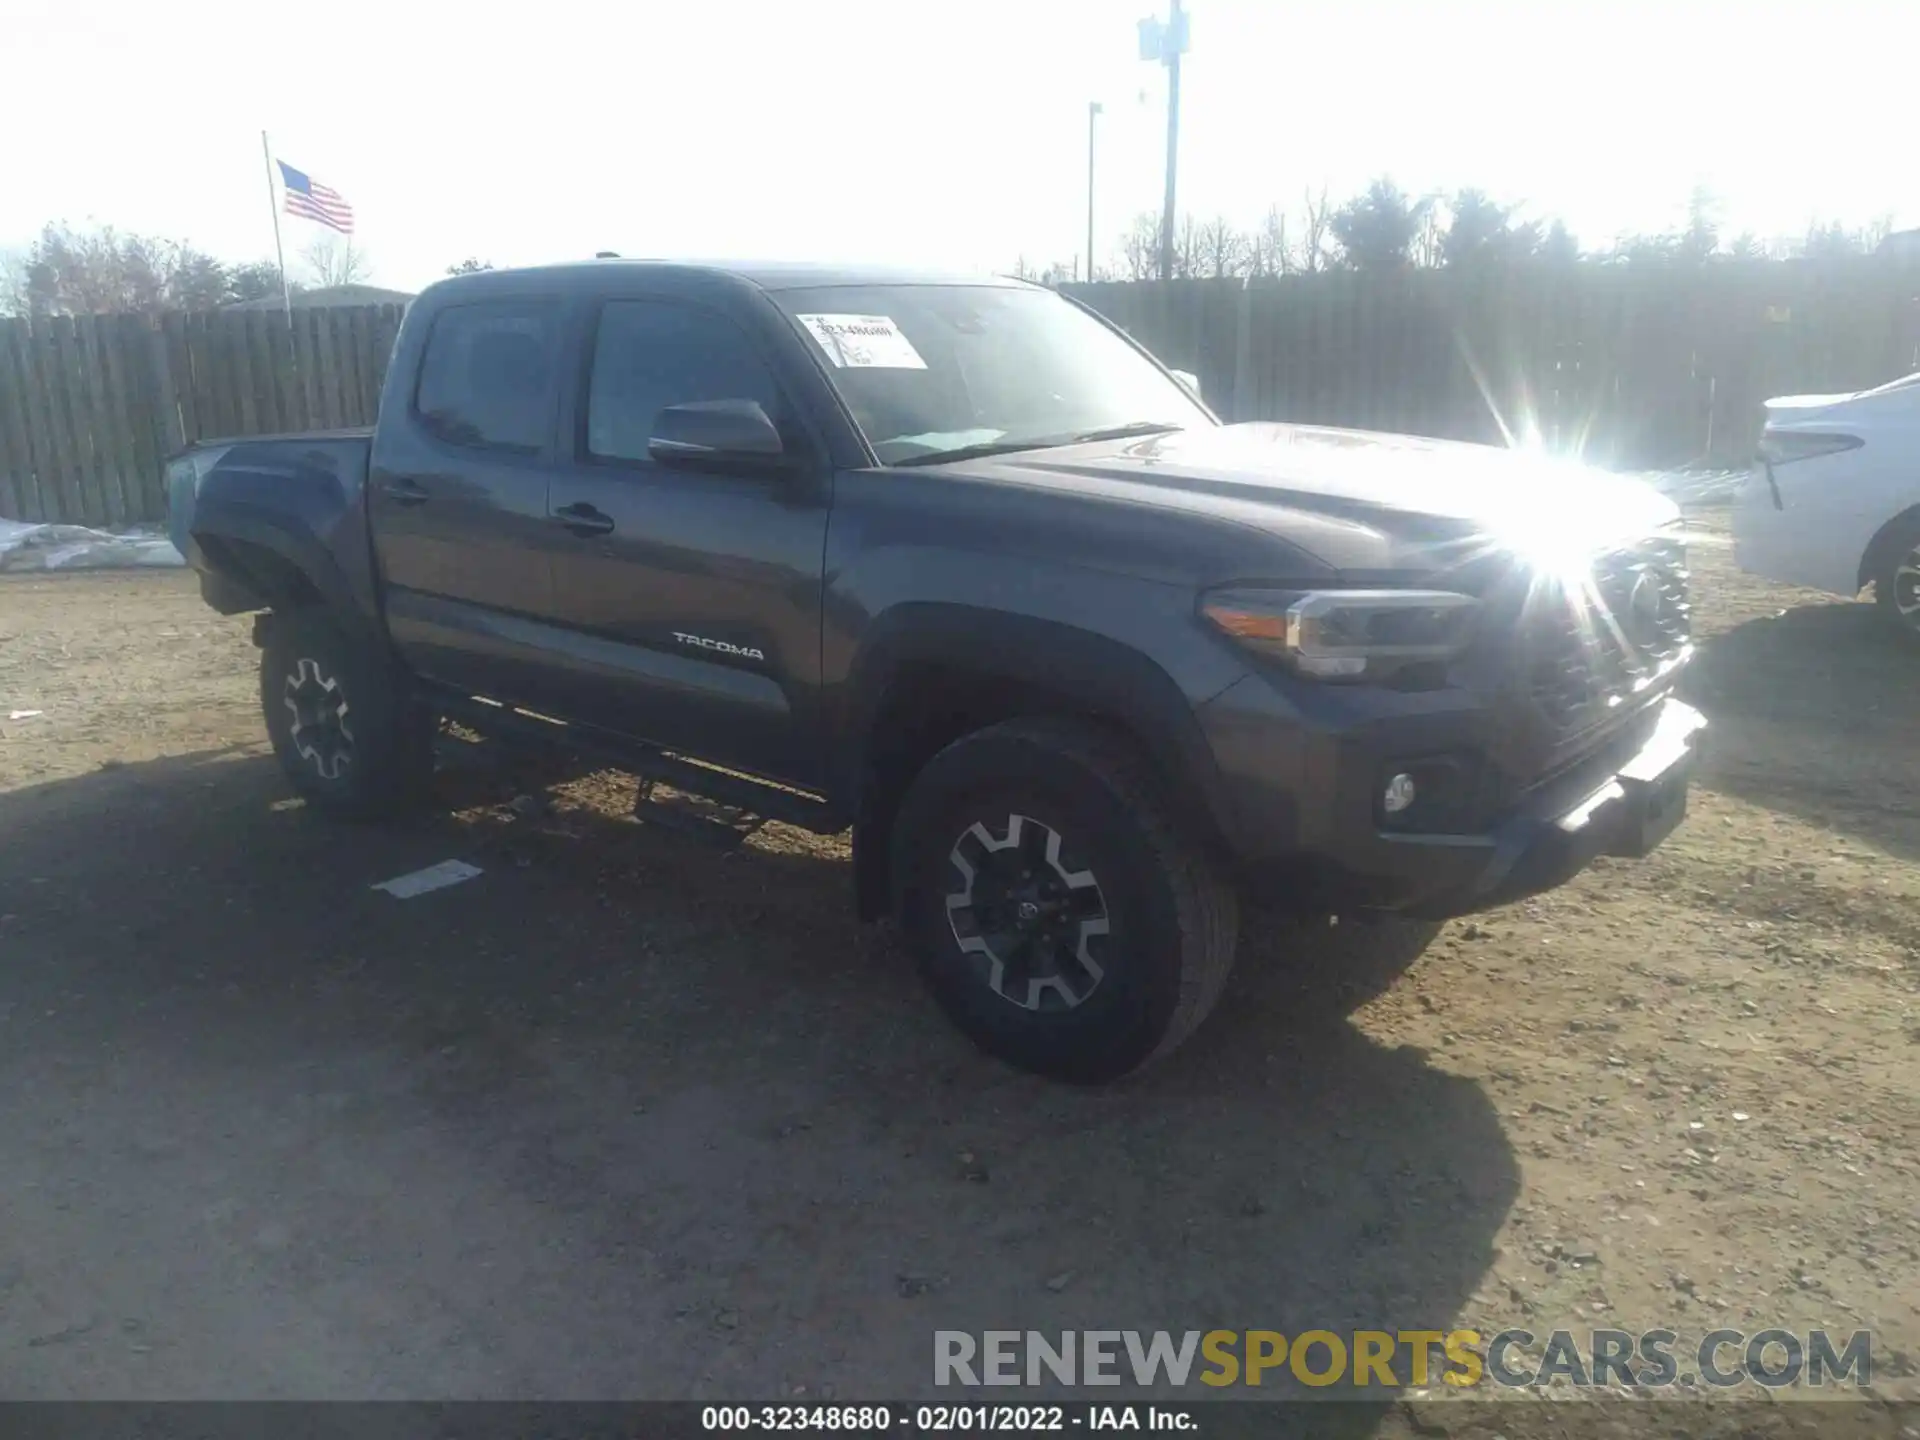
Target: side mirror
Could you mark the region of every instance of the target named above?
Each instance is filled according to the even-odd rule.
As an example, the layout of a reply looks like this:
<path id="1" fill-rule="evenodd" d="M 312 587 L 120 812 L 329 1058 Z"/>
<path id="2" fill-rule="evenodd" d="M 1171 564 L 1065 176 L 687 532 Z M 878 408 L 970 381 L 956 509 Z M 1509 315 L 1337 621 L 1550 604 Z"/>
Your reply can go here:
<path id="1" fill-rule="evenodd" d="M 1197 375 L 1183 370 L 1172 369 L 1168 372 L 1197 398 L 1201 398 L 1201 387 Z"/>
<path id="2" fill-rule="evenodd" d="M 648 446 L 650 457 L 663 464 L 697 468 L 719 465 L 741 465 L 777 468 L 786 460 L 786 451 L 777 429 L 758 402 L 746 398 L 684 403 L 663 408 L 655 418 Z"/>

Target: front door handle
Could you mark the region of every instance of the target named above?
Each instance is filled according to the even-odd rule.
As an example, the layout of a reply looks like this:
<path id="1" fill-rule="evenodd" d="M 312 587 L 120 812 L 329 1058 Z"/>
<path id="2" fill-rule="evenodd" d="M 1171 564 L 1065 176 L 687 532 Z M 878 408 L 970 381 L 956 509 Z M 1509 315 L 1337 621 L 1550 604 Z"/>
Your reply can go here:
<path id="1" fill-rule="evenodd" d="M 615 530 L 615 521 L 588 503 L 581 502 L 560 508 L 554 512 L 554 518 L 571 533 L 583 537 L 605 534 Z"/>
<path id="2" fill-rule="evenodd" d="M 431 494 L 427 489 L 412 481 L 403 479 L 397 479 L 386 482 L 383 487 L 384 494 L 395 503 L 404 506 L 412 506 L 425 503 L 431 498 Z"/>

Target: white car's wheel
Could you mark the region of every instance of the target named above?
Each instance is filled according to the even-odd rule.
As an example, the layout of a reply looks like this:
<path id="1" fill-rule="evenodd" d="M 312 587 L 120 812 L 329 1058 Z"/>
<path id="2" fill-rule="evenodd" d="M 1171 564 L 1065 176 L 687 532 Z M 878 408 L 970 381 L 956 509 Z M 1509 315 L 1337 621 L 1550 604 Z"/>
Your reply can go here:
<path id="1" fill-rule="evenodd" d="M 1882 541 L 1879 548 L 1880 558 L 1873 575 L 1876 598 L 1881 614 L 1911 640 L 1920 644 L 1920 517 L 1913 517 Z"/>

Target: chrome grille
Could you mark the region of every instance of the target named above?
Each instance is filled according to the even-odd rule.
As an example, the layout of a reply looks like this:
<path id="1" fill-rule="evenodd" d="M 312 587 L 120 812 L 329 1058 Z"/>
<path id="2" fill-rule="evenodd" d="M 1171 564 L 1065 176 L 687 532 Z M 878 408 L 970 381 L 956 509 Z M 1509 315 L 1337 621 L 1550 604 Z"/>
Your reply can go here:
<path id="1" fill-rule="evenodd" d="M 1603 556 L 1594 563 L 1583 595 L 1558 594 L 1535 601 L 1526 682 L 1531 699 L 1554 730 L 1568 735 L 1600 724 L 1669 672 L 1685 657 L 1691 641 L 1690 604 L 1684 546 L 1679 540 L 1663 537 Z"/>

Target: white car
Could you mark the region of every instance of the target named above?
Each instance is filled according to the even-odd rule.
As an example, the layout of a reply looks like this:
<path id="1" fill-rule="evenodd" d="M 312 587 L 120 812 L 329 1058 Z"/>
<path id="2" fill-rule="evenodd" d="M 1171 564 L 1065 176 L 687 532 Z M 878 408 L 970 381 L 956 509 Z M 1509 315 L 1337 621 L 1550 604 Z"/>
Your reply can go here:
<path id="1" fill-rule="evenodd" d="M 1769 400 L 1755 467 L 1736 501 L 1733 520 L 1737 562 L 1748 573 L 1852 598 L 1871 582 L 1881 613 L 1911 638 L 1920 642 L 1920 377 L 1918 373 L 1871 390 L 1845 395 L 1792 396 Z"/>

